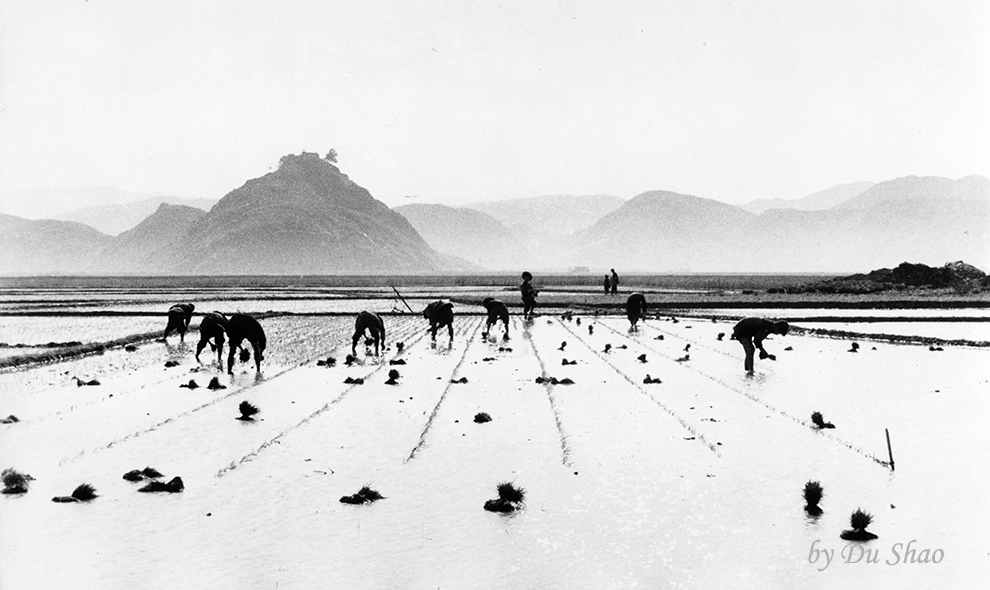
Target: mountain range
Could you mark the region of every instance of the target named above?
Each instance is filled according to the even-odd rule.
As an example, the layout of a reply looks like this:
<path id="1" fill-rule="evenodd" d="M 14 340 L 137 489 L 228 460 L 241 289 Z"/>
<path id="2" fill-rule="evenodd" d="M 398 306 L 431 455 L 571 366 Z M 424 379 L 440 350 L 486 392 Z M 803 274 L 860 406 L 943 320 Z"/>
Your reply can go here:
<path id="1" fill-rule="evenodd" d="M 501 263 L 491 268 L 503 269 L 524 266 L 544 267 L 567 252 L 572 234 L 593 224 L 605 215 L 615 210 L 626 201 L 618 197 L 607 195 L 548 195 L 534 197 L 475 203 L 465 207 L 487 214 L 502 223 L 533 256 L 516 262 L 513 258 L 504 257 Z"/>
<path id="2" fill-rule="evenodd" d="M 535 258 L 518 237 L 500 221 L 482 212 L 463 207 L 452 207 L 435 204 L 412 204 L 398 207 L 394 210 L 405 217 L 430 246 L 439 252 L 453 256 L 457 256 L 475 265 L 480 269 L 492 269 L 499 270 L 529 265 Z"/>
<path id="3" fill-rule="evenodd" d="M 874 183 L 867 181 L 843 184 L 796 199 L 758 199 L 739 206 L 752 213 L 759 214 L 767 210 L 781 208 L 808 211 L 817 211 L 829 209 L 861 194 L 874 185 Z"/>
<path id="4" fill-rule="evenodd" d="M 358 186 L 329 161 L 307 152 L 283 157 L 276 171 L 248 181 L 219 200 L 210 210 L 161 202 L 153 213 L 133 227 L 113 237 L 78 222 L 0 216 L 0 266 L 4 274 L 130 273 L 149 274 L 405 274 L 528 270 L 554 272 L 583 267 L 596 274 L 613 267 L 622 272 L 854 272 L 905 261 L 939 264 L 964 259 L 984 268 L 990 267 L 990 179 L 974 175 L 960 179 L 909 176 L 878 183 L 851 183 L 782 203 L 789 206 L 761 209 L 767 202 L 736 206 L 701 197 L 659 190 L 646 192 L 628 200 L 606 195 L 573 196 L 559 195 L 474 204 L 469 206 L 409 205 L 392 210 Z"/>
<path id="5" fill-rule="evenodd" d="M 5 215 L 0 218 L 0 267 L 8 274 L 61 274 L 70 273 L 107 274 L 338 274 L 342 273 L 393 274 L 430 273 L 445 270 L 465 272 L 479 269 L 464 261 L 434 251 L 403 217 L 386 206 L 316 153 L 283 156 L 276 171 L 248 181 L 219 200 L 208 212 L 191 207 L 164 204 L 137 226 L 113 238 L 76 222 L 24 219 Z"/>
<path id="6" fill-rule="evenodd" d="M 111 236 L 116 236 L 136 226 L 159 208 L 162 204 L 181 205 L 199 209 L 204 212 L 208 210 L 215 204 L 217 200 L 207 199 L 186 199 L 164 195 L 142 199 L 131 202 L 123 202 L 82 207 L 52 216 L 53 219 L 59 220 L 80 222 Z"/>
<path id="7" fill-rule="evenodd" d="M 990 261 L 990 179 L 972 176 L 955 181 L 934 177 L 907 177 L 879 183 L 823 212 L 773 208 L 757 215 L 733 206 L 708 199 L 665 192 L 650 192 L 637 196 L 589 228 L 574 235 L 566 256 L 556 261 L 559 267 L 582 263 L 598 270 L 612 267 L 643 271 L 740 272 L 836 272 L 891 265 L 891 260 L 943 263 L 961 259 L 986 267 Z"/>

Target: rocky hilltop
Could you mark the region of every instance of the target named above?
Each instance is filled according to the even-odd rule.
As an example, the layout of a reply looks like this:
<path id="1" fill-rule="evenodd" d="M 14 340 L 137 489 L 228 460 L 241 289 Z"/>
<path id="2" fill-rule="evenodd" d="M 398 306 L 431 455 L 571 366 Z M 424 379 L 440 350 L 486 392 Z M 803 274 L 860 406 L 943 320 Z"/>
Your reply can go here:
<path id="1" fill-rule="evenodd" d="M 348 273 L 423 273 L 443 270 L 450 263 L 432 250 L 406 219 L 372 197 L 369 192 L 352 181 L 331 162 L 313 153 L 283 156 L 277 170 L 252 180 L 223 197 L 207 214 L 195 222 L 182 239 L 183 247 L 173 272 L 196 274 L 325 274 Z"/>

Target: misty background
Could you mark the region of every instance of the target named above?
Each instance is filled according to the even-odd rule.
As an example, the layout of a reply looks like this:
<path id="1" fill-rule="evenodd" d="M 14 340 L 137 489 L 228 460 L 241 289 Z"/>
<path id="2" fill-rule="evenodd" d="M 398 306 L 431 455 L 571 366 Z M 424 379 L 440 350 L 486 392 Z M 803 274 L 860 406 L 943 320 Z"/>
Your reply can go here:
<path id="1" fill-rule="evenodd" d="M 285 194 L 242 200 L 240 215 L 210 211 L 212 231 L 231 235 L 186 239 L 199 214 L 188 210 L 151 219 L 163 203 L 204 212 L 254 181 L 275 174 L 277 186 L 320 187 L 328 203 L 292 197 L 299 210 L 276 213 L 261 233 L 296 232 L 283 248 L 311 242 L 314 254 L 364 241 L 384 251 L 397 246 L 376 238 L 407 233 L 407 221 L 429 246 L 408 271 L 624 266 L 647 271 L 856 271 L 913 258 L 933 265 L 956 259 L 988 265 L 986 176 L 990 173 L 990 6 L 983 2 L 675 2 L 632 3 L 328 2 L 70 2 L 0 3 L 0 208 L 7 272 L 175 272 L 196 268 L 233 272 L 232 260 L 198 264 L 222 242 L 234 253 L 250 245 L 235 222 L 261 203 L 275 211 L 288 202 Z M 404 217 L 399 222 L 365 199 L 344 199 L 363 224 L 373 210 L 385 216 L 350 237 L 330 221 L 343 206 L 335 190 L 346 185 L 305 166 L 282 171 L 279 163 L 286 154 L 324 153 L 335 149 L 334 171 Z M 286 268 L 325 273 L 347 264 L 300 264 L 285 252 Z M 368 254 L 349 263 L 397 271 Z M 107 252 L 143 250 L 141 265 Z M 278 263 L 241 257 L 245 271 Z M 184 263 L 161 264 L 179 250 Z M 148 219 L 150 228 L 121 240 Z"/>

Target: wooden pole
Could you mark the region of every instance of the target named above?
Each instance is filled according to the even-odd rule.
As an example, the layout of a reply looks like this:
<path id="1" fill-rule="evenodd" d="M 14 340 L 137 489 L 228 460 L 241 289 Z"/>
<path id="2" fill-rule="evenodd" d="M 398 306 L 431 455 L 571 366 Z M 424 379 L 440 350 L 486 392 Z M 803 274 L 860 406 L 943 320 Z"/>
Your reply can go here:
<path id="1" fill-rule="evenodd" d="M 892 472 L 894 469 L 894 461 L 892 456 L 891 445 L 890 441 L 889 430 L 885 428 L 885 432 L 888 450 L 888 453 L 890 461 L 890 465 Z"/>
<path id="2" fill-rule="evenodd" d="M 415 314 L 415 313 L 406 301 L 398 291 L 394 285 L 390 285 L 393 289 L 393 290 L 406 307 L 410 312 L 411 313 Z"/>

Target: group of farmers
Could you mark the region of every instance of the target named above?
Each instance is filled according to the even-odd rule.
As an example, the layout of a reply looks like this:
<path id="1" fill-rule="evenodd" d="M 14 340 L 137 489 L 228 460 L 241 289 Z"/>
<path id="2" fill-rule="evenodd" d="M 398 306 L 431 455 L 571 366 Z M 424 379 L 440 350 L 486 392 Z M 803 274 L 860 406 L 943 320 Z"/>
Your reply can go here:
<path id="1" fill-rule="evenodd" d="M 227 372 L 232 373 L 236 352 L 240 347 L 242 363 L 250 359 L 250 353 L 242 346 L 246 340 L 253 349 L 256 370 L 260 372 L 267 342 L 264 330 L 255 318 L 245 314 L 235 313 L 228 318 L 218 310 L 204 315 L 200 327 L 200 337 L 195 356 L 198 362 L 201 351 L 208 345 L 218 354 L 218 365 L 222 367 L 222 350 L 226 336 L 228 343 Z M 770 334 L 787 335 L 789 327 L 786 321 L 773 322 L 759 317 L 748 317 L 738 322 L 734 327 L 732 338 L 740 342 L 745 352 L 744 367 L 748 375 L 753 373 L 755 350 L 759 350 L 761 359 L 777 360 L 764 349 L 763 342 Z M 376 356 L 385 344 L 385 327 L 380 315 L 363 310 L 357 317 L 352 342 L 352 355 L 356 355 L 357 342 L 367 333 L 374 344 Z M 436 340 L 437 331 L 446 326 L 451 343 L 453 339 L 453 305 L 450 301 L 437 300 L 426 306 L 422 315 L 429 321 L 432 340 Z M 503 340 L 509 340 L 509 311 L 504 302 L 487 296 L 481 303 L 487 313 L 486 327 L 482 337 L 487 337 L 500 320 L 504 327 Z M 168 321 L 162 341 L 175 331 L 183 341 L 195 307 L 191 302 L 172 305 L 168 312 Z M 638 321 L 646 319 L 647 303 L 643 293 L 633 292 L 626 300 L 626 312 L 631 331 L 638 331 Z M 532 285 L 533 275 L 524 271 L 520 291 L 522 299 L 524 321 L 532 321 L 538 292 Z"/>

